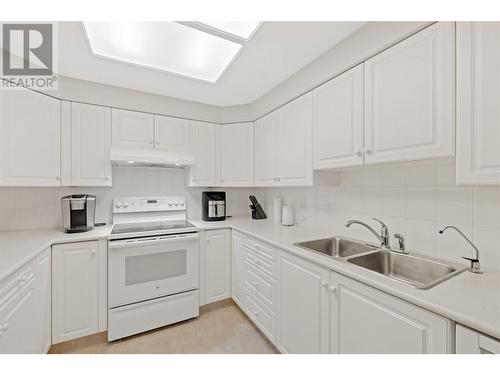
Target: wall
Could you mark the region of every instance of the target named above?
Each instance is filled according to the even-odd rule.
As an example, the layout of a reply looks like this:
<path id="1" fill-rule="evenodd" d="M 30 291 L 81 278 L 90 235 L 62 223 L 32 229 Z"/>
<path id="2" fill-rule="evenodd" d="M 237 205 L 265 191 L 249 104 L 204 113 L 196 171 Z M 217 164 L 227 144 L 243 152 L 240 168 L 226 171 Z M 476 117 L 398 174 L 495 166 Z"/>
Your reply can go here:
<path id="1" fill-rule="evenodd" d="M 112 200 L 117 197 L 155 195 L 177 195 L 186 196 L 189 218 L 201 218 L 201 191 L 214 189 L 185 187 L 184 169 L 135 168 L 113 167 L 113 187 L 78 188 L 74 187 L 0 187 L 0 230 L 27 229 L 61 227 L 61 197 L 68 194 L 87 193 L 96 195 L 97 199 L 96 216 L 96 222 L 110 222 L 112 215 Z M 227 192 L 228 214 L 237 215 L 249 214 L 248 199 L 251 189 L 243 188 L 231 188 L 229 189 L 219 189 Z"/>
<path id="2" fill-rule="evenodd" d="M 405 236 L 409 250 L 460 262 L 460 257 L 472 255 L 471 247 L 455 232 L 450 230 L 441 235 L 436 232 L 447 225 L 455 225 L 471 238 L 481 251 L 481 262 L 483 266 L 500 269 L 500 187 L 460 187 L 455 185 L 455 166 L 453 160 L 417 162 L 402 166 L 367 167 L 362 169 L 341 172 L 339 185 L 302 188 L 261 188 L 256 191 L 257 198 L 265 201 L 266 213 L 272 216 L 273 212 L 272 205 L 274 197 L 282 197 L 285 203 L 293 205 L 297 209 L 296 216 L 298 224 L 322 228 L 332 233 L 376 242 L 374 236 L 360 225 L 345 229 L 344 222 L 349 219 L 362 219 L 378 230 L 379 226 L 371 217 L 378 217 L 387 224 L 392 235 L 399 232 Z M 392 238 L 390 243 L 397 245 L 396 239 Z"/>

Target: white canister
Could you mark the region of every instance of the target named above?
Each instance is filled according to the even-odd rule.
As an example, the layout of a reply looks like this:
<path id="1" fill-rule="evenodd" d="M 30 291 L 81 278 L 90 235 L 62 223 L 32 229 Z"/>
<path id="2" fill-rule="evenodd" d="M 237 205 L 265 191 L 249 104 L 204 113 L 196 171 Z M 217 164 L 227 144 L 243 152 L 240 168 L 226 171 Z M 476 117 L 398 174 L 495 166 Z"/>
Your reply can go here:
<path id="1" fill-rule="evenodd" d="M 281 223 L 282 207 L 282 205 L 281 198 L 274 198 L 273 203 L 274 201 L 274 223 L 278 223 L 277 224 Z"/>
<path id="2" fill-rule="evenodd" d="M 281 224 L 285 226 L 293 226 L 294 224 L 294 210 L 291 206 L 285 205 L 283 205 L 282 210 L 282 215 Z"/>

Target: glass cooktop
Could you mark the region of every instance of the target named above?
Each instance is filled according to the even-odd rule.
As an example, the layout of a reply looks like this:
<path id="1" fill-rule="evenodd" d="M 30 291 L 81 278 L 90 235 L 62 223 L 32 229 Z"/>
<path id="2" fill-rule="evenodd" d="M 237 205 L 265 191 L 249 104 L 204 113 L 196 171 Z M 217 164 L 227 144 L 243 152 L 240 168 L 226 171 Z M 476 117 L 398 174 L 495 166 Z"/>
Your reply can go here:
<path id="1" fill-rule="evenodd" d="M 112 235 L 121 234 L 130 234 L 147 235 L 147 232 L 166 232 L 170 233 L 175 232 L 181 232 L 185 229 L 197 228 L 192 224 L 185 220 L 171 220 L 167 221 L 142 222 L 134 223 L 128 223 L 116 224 L 114 225 L 111 233 Z"/>

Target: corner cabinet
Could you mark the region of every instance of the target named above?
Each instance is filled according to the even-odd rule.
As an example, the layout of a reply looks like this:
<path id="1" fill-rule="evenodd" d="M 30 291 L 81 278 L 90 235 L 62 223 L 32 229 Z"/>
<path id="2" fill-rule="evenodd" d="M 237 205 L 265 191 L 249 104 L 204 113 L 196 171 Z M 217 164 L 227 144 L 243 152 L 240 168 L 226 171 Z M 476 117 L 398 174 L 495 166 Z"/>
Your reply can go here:
<path id="1" fill-rule="evenodd" d="M 389 295 L 385 293 L 332 271 L 330 286 L 332 293 L 330 312 L 330 349 L 332 353 L 345 354 L 424 354 L 428 353 L 437 354 L 453 353 L 453 335 L 452 322 L 445 318 Z"/>
<path id="2" fill-rule="evenodd" d="M 231 259 L 231 241 L 229 229 L 219 229 L 217 230 L 208 230 L 204 232 L 202 255 L 204 271 L 204 276 L 202 276 L 203 284 L 203 289 L 202 294 L 204 298 L 203 304 L 207 304 L 225 299 L 230 298 L 231 294 Z"/>
<path id="3" fill-rule="evenodd" d="M 363 77 L 363 63 L 351 69 L 313 90 L 313 130 L 314 170 L 364 165 L 363 153 L 364 143 Z"/>
<path id="4" fill-rule="evenodd" d="M 320 266 L 284 252 L 279 252 L 279 280 L 278 347 L 281 352 L 290 354 L 315 353 L 328 353 L 328 334 L 329 288 L 329 269 Z"/>
<path id="5" fill-rule="evenodd" d="M 61 123 L 60 119 L 61 111 L 60 100 L 28 89 L 18 88 L 20 89 L 0 90 L 0 186 L 61 186 Z"/>
<path id="6" fill-rule="evenodd" d="M 70 102 L 62 102 L 62 125 L 63 147 L 62 159 L 63 167 L 63 185 L 78 186 L 112 186 L 110 153 L 111 145 L 111 109 L 106 107 Z"/>
<path id="7" fill-rule="evenodd" d="M 365 70 L 365 163 L 369 164 L 415 160 L 454 156 L 455 134 L 455 92 L 454 87 L 455 75 L 454 22 L 438 22 L 367 60 L 364 64 Z"/>
<path id="8" fill-rule="evenodd" d="M 500 51 L 498 47 L 500 43 L 500 22 L 457 22 L 457 137 L 456 176 L 458 184 L 500 184 L 500 112 L 498 108 L 498 99 L 500 95 Z"/>
<path id="9" fill-rule="evenodd" d="M 313 184 L 312 159 L 312 93 L 310 92 L 296 99 L 273 112 L 256 121 L 255 126 L 255 186 L 308 186 Z"/>
<path id="10" fill-rule="evenodd" d="M 191 135 L 191 152 L 193 153 L 195 160 L 195 165 L 191 166 L 187 175 L 189 186 L 216 186 L 216 125 L 210 123 L 195 121 L 191 121 L 191 125 L 190 129 Z"/>
<path id="11" fill-rule="evenodd" d="M 220 186 L 237 187 L 248 187 L 253 186 L 254 173 L 254 145 L 253 138 L 254 134 L 253 121 L 244 123 L 216 125 L 217 163 L 217 173 Z"/>

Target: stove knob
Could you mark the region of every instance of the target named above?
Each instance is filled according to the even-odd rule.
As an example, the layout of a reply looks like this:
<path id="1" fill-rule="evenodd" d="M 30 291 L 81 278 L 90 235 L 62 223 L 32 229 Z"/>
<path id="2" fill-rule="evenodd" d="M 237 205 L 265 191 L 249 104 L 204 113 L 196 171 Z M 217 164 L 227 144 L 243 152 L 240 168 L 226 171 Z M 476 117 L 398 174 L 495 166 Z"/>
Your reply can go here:
<path id="1" fill-rule="evenodd" d="M 171 202 L 170 203 L 169 201 L 168 206 L 170 209 L 173 205 L 173 203 Z"/>
<path id="2" fill-rule="evenodd" d="M 116 209 L 117 208 L 120 208 L 122 206 L 121 202 L 117 201 L 115 204 Z"/>
<path id="3" fill-rule="evenodd" d="M 123 207 L 126 208 L 130 205 L 129 204 L 126 200 L 124 203 L 123 201 Z"/>

